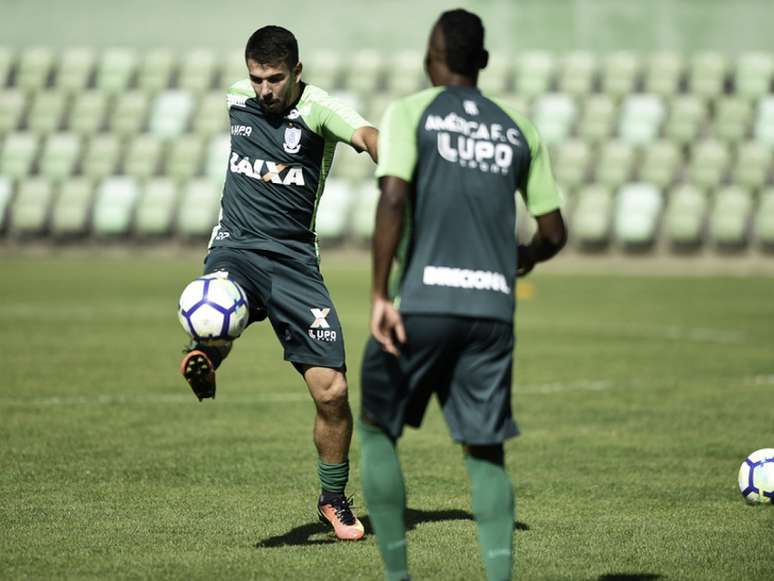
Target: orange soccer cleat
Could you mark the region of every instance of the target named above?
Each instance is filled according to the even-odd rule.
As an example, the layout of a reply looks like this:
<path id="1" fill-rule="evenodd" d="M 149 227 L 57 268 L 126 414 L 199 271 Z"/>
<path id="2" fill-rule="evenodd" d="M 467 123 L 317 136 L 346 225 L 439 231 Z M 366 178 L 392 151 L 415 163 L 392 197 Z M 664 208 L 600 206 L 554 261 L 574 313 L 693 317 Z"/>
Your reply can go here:
<path id="1" fill-rule="evenodd" d="M 363 524 L 355 516 L 351 509 L 351 496 L 349 499 L 343 495 L 331 495 L 323 494 L 318 501 L 318 512 L 321 521 L 329 523 L 333 527 L 336 537 L 341 540 L 359 540 L 363 538 L 365 533 Z"/>

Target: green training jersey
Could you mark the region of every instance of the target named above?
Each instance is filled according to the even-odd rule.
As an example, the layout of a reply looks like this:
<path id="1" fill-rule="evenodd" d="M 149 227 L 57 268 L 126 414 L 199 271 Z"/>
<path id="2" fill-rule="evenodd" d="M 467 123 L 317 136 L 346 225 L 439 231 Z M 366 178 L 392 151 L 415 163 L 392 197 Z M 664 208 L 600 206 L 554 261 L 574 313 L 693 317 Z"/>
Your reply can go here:
<path id="1" fill-rule="evenodd" d="M 411 192 L 398 259 L 400 266 L 394 288 L 402 313 L 446 314 L 512 321 L 515 304 L 514 288 L 517 266 L 516 209 L 515 191 L 521 191 L 531 214 L 538 216 L 560 208 L 561 196 L 553 178 L 547 152 L 531 122 L 508 106 L 484 97 L 476 87 L 449 86 L 432 88 L 394 102 L 385 113 L 380 130 L 378 176 L 396 176 L 411 183 Z"/>
<path id="2" fill-rule="evenodd" d="M 264 250 L 294 256 L 317 256 L 317 238 L 315 232 L 315 216 L 337 142 L 350 143 L 355 130 L 369 124 L 347 105 L 315 86 L 304 83 L 299 101 L 282 115 L 267 114 L 261 108 L 248 78 L 233 85 L 229 90 L 227 98 L 231 128 L 231 147 L 222 197 L 219 220 L 212 233 L 210 248 L 223 246 Z"/>

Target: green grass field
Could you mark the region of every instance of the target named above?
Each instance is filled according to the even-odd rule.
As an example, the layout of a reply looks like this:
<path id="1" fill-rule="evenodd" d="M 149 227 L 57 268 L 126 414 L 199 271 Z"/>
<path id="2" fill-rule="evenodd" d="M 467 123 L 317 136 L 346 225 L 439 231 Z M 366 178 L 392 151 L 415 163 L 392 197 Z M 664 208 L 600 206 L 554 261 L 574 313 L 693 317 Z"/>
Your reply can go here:
<path id="1" fill-rule="evenodd" d="M 178 292 L 200 269 L 199 258 L 1 258 L 0 270 L 0 579 L 381 579 L 381 565 L 373 536 L 358 544 L 335 543 L 316 521 L 316 458 L 311 441 L 312 404 L 298 375 L 281 360 L 281 351 L 267 324 L 250 327 L 218 375 L 218 399 L 198 404 L 177 371 L 183 339 L 175 314 Z M 508 444 L 508 466 L 517 490 L 517 575 L 524 580 L 774 579 L 774 506 L 746 506 L 738 492 L 735 474 L 747 453 L 774 444 L 774 278 L 659 277 L 539 274 L 530 277 L 535 296 L 520 303 L 514 406 L 523 435 Z M 476 579 L 483 578 L 460 449 L 451 443 L 436 405 L 432 406 L 422 430 L 409 432 L 400 445 L 409 494 L 410 564 L 415 579 Z M 353 408 L 359 408 L 359 361 L 367 331 L 367 260 L 331 257 L 322 267 L 346 328 Z M 356 440 L 350 489 L 363 516 Z"/>

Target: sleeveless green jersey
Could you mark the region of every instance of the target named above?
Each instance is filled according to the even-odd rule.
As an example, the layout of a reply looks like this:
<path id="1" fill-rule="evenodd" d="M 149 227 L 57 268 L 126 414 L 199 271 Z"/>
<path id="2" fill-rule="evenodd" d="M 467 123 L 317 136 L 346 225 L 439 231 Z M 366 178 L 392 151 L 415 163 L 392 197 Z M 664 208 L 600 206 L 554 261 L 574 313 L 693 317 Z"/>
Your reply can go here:
<path id="1" fill-rule="evenodd" d="M 561 196 L 553 178 L 547 152 L 531 122 L 506 105 L 487 98 L 475 87 L 450 86 L 432 88 L 394 102 L 386 111 L 381 127 L 377 176 L 396 176 L 411 183 L 411 192 L 398 259 L 400 267 L 392 287 L 403 313 L 446 314 L 512 321 L 515 306 L 514 289 L 517 266 L 516 209 L 515 191 L 521 191 L 531 214 L 538 216 L 560 208 Z"/>
<path id="2" fill-rule="evenodd" d="M 222 197 L 219 220 L 212 233 L 210 247 L 223 246 L 264 250 L 294 256 L 317 257 L 317 238 L 315 232 L 315 216 L 337 142 L 350 143 L 355 130 L 369 124 L 347 105 L 314 85 L 304 84 L 298 102 L 282 115 L 267 114 L 261 108 L 248 78 L 233 85 L 229 90 L 227 98 L 231 128 L 231 147 Z"/>

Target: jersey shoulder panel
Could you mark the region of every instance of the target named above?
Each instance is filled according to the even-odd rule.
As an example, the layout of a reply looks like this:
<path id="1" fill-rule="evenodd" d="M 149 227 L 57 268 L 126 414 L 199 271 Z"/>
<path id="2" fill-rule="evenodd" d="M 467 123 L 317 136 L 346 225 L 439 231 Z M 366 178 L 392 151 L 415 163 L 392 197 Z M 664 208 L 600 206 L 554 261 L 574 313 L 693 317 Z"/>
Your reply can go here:
<path id="1" fill-rule="evenodd" d="M 513 121 L 519 128 L 527 141 L 529 145 L 530 151 L 533 157 L 537 154 L 541 145 L 540 138 L 536 127 L 532 121 L 525 115 L 516 109 L 509 103 L 499 98 L 495 98 L 487 97 L 504 111 Z"/>
<path id="2" fill-rule="evenodd" d="M 245 78 L 235 83 L 230 86 L 227 92 L 227 101 L 229 108 L 235 105 L 243 107 L 247 99 L 255 97 L 255 93 L 249 78 Z"/>
<path id="3" fill-rule="evenodd" d="M 321 88 L 307 83 L 296 107 L 301 116 L 309 128 L 319 135 L 331 140 L 349 142 L 352 135 L 358 128 L 371 125 L 353 108 L 342 100 L 331 95 Z"/>
<path id="4" fill-rule="evenodd" d="M 417 159 L 417 128 L 426 110 L 444 89 L 443 87 L 432 87 L 397 100 L 390 104 L 385 111 L 380 124 L 379 147 L 379 161 L 376 172 L 377 177 L 392 175 L 410 182 Z"/>

